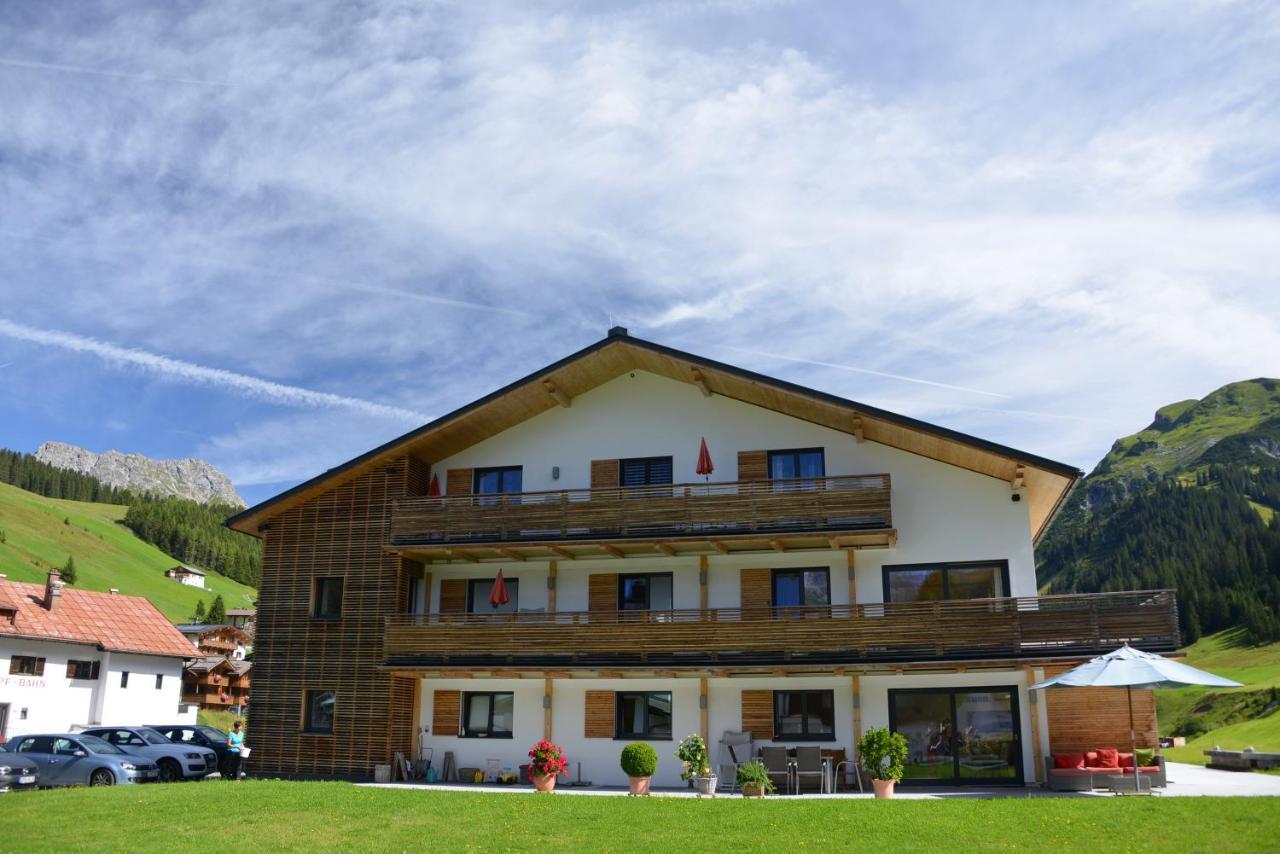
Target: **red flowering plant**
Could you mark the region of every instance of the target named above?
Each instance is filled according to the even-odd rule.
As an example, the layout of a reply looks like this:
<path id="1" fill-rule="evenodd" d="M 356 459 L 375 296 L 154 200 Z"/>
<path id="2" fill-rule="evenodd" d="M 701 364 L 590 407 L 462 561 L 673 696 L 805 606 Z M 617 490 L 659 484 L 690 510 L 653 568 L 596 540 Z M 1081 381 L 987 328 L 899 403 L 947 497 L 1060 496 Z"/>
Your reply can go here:
<path id="1" fill-rule="evenodd" d="M 535 776 L 557 775 L 566 771 L 567 767 L 567 761 L 560 746 L 552 743 L 547 740 L 542 740 L 533 745 L 528 754 L 531 761 L 530 766 L 530 773 Z"/>

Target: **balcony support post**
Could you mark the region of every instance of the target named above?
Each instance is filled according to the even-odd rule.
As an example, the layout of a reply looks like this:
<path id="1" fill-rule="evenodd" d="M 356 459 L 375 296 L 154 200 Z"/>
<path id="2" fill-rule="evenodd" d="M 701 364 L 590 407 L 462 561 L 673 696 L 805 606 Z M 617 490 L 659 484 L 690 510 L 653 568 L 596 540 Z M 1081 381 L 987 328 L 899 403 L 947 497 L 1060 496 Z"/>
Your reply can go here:
<path id="1" fill-rule="evenodd" d="M 709 743 L 709 712 L 708 677 L 699 677 L 699 709 L 700 733 L 703 739 L 704 743 Z"/>
<path id="2" fill-rule="evenodd" d="M 851 677 L 852 742 L 848 756 L 854 761 L 854 775 L 858 774 L 858 763 L 857 746 L 862 734 L 862 719 L 860 705 L 860 674 L 854 673 Z"/>
<path id="3" fill-rule="evenodd" d="M 549 741 L 552 739 L 553 725 L 552 709 L 553 687 L 553 680 L 550 678 L 544 678 L 544 696 L 543 700 L 544 722 L 544 739 Z"/>
<path id="4" fill-rule="evenodd" d="M 700 609 L 705 613 L 708 607 L 708 590 L 709 560 L 707 555 L 699 555 L 699 585 Z"/>
<path id="5" fill-rule="evenodd" d="M 847 549 L 847 575 L 849 587 L 849 594 L 848 603 L 851 609 L 857 603 L 855 561 L 855 549 Z"/>
<path id="6" fill-rule="evenodd" d="M 555 614 L 557 610 L 558 563 L 555 559 L 548 562 L 548 591 L 547 595 L 548 599 L 547 610 L 548 614 Z"/>

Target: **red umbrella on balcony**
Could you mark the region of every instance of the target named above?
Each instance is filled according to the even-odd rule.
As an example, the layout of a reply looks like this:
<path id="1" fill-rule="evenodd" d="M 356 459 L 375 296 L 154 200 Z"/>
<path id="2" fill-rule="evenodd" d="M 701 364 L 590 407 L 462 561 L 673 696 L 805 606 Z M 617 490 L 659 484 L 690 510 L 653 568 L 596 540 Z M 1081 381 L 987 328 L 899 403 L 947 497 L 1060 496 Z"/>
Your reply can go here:
<path id="1" fill-rule="evenodd" d="M 502 570 L 500 568 L 492 586 L 488 601 L 491 607 L 496 609 L 508 603 L 510 600 L 508 595 Z"/>
<path id="2" fill-rule="evenodd" d="M 702 437 L 701 444 L 696 467 L 696 474 L 707 477 L 709 483 L 709 475 L 714 472 L 714 467 L 705 438 L 706 437 Z"/>
<path id="3" fill-rule="evenodd" d="M 436 497 L 440 496 L 440 486 L 437 474 L 433 473 L 427 490 L 427 497 Z"/>

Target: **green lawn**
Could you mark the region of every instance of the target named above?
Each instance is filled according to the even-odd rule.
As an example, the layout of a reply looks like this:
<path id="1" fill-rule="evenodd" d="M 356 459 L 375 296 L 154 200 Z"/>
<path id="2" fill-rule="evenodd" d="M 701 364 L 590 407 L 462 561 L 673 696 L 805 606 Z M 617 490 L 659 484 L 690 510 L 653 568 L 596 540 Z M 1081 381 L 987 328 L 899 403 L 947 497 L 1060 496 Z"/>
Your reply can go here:
<path id="1" fill-rule="evenodd" d="M 168 619 L 180 623 L 190 618 L 198 599 L 210 604 L 216 594 L 222 594 L 227 608 L 246 607 L 256 595 L 253 589 L 215 573 L 208 574 L 204 591 L 182 585 L 164 577 L 162 572 L 179 562 L 136 537 L 131 531 L 118 523 L 126 511 L 125 506 L 49 499 L 0 482 L 0 531 L 4 531 L 4 542 L 0 543 L 0 571 L 11 580 L 44 583 L 49 566 L 63 566 L 69 554 L 74 556 L 79 579 L 74 589 L 105 591 L 115 586 L 122 594 L 146 596 Z"/>
<path id="2" fill-rule="evenodd" d="M 1280 707 L 1276 706 L 1272 691 L 1280 685 L 1280 643 L 1252 647 L 1242 644 L 1238 629 L 1205 637 L 1187 649 L 1186 663 L 1244 683 L 1244 687 L 1233 689 L 1211 689 L 1195 687 L 1157 691 L 1158 714 L 1162 735 L 1178 733 L 1186 722 L 1196 719 L 1208 728 L 1207 732 L 1188 739 L 1187 746 L 1162 751 L 1170 761 L 1207 764 L 1202 750 L 1219 745 L 1227 749 L 1240 749 L 1251 745 L 1261 751 L 1280 751 Z"/>
<path id="3" fill-rule="evenodd" d="M 361 789 L 345 783 L 209 782 L 47 791 L 5 796 L 0 813 L 0 836 L 7 851 L 207 850 L 211 846 L 245 847 L 251 850 L 444 850 L 644 851 L 937 850 L 1213 851 L 1213 852 L 1280 850 L 1280 814 L 1276 800 L 1264 798 L 1019 798 L 988 800 L 875 800 L 746 801 L 738 796 L 714 799 L 589 797 Z"/>

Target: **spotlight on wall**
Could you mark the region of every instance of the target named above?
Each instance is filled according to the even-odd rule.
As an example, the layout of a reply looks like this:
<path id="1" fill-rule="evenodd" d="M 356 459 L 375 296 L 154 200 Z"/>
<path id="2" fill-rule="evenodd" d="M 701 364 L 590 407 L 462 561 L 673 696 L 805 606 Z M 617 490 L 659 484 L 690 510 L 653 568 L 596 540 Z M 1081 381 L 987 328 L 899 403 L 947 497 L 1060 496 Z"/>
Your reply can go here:
<path id="1" fill-rule="evenodd" d="M 560 477 L 560 466 L 553 466 L 551 470 L 551 476 L 553 480 L 558 480 Z"/>

